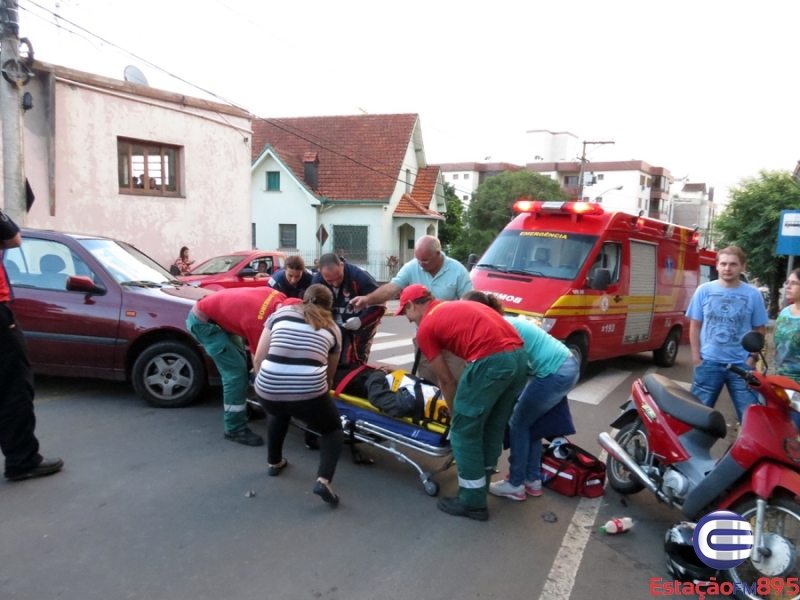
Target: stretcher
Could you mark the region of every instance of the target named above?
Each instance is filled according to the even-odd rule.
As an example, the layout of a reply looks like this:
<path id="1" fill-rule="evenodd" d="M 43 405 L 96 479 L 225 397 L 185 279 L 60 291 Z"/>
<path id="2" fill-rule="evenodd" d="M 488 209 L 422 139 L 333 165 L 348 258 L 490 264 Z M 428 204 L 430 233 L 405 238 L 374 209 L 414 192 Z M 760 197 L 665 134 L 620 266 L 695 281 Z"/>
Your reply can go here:
<path id="1" fill-rule="evenodd" d="M 409 418 L 394 418 L 380 412 L 365 399 L 341 393 L 333 392 L 333 398 L 339 410 L 346 439 L 350 438 L 354 461 L 359 462 L 371 462 L 360 457 L 354 442 L 361 442 L 392 455 L 398 460 L 412 465 L 417 471 L 427 494 L 436 497 L 440 488 L 434 476 L 449 469 L 454 463 L 452 451 L 447 436 L 448 428 L 437 422 L 423 422 L 416 424 Z M 430 471 L 424 470 L 416 460 L 409 456 L 408 450 L 443 460 L 440 466 Z"/>

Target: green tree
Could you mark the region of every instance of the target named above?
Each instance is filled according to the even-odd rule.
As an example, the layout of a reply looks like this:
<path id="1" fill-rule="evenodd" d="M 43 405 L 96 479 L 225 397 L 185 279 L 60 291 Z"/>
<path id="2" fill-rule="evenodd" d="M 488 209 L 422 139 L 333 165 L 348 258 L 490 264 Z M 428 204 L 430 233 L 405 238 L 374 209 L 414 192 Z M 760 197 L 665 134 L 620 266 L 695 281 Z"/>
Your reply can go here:
<path id="1" fill-rule="evenodd" d="M 475 253 L 479 256 L 486 250 L 496 236 L 515 216 L 512 207 L 519 197 L 527 197 L 535 200 L 552 201 L 565 201 L 569 199 L 557 182 L 544 175 L 529 171 L 505 172 L 486 178 L 478 187 L 472 197 L 466 221 L 469 225 L 452 245 L 452 257 L 464 261 L 470 253 Z"/>
<path id="2" fill-rule="evenodd" d="M 783 171 L 760 171 L 758 177 L 743 178 L 738 186 L 730 190 L 730 200 L 726 208 L 713 222 L 717 237 L 717 248 L 733 245 L 739 246 L 747 254 L 747 272 L 770 290 L 769 313 L 772 318 L 776 317 L 779 309 L 779 291 L 786 274 L 787 257 L 776 255 L 777 241 L 781 210 L 800 208 L 800 189 L 791 180 L 790 173 Z"/>
<path id="3" fill-rule="evenodd" d="M 464 205 L 457 195 L 453 186 L 445 182 L 444 186 L 446 209 L 445 221 L 439 225 L 439 239 L 442 245 L 448 252 L 454 243 L 462 233 L 464 225 L 463 219 L 464 215 Z"/>

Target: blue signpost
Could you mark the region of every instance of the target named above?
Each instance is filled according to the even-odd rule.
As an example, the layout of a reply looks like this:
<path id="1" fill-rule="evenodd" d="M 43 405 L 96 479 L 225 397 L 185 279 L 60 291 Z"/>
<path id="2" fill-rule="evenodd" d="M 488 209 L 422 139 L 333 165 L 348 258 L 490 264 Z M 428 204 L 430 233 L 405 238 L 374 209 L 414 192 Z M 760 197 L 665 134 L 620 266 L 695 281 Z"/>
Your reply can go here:
<path id="1" fill-rule="evenodd" d="M 781 218 L 777 244 L 777 254 L 791 256 L 800 255 L 800 210 L 785 210 L 781 212 Z"/>
<path id="2" fill-rule="evenodd" d="M 800 255 L 800 210 L 783 210 L 781 214 L 776 253 L 779 255 L 788 255 L 787 280 L 794 267 L 794 259 L 795 255 Z"/>

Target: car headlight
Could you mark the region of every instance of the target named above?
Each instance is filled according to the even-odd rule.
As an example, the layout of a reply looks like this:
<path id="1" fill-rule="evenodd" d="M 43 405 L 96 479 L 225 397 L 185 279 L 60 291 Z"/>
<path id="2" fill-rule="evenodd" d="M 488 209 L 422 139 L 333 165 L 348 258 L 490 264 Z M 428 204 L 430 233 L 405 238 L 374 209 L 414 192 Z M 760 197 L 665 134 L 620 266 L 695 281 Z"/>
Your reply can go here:
<path id="1" fill-rule="evenodd" d="M 548 332 L 555 326 L 557 319 L 553 318 L 543 318 L 541 321 L 541 328 L 546 332 Z"/>

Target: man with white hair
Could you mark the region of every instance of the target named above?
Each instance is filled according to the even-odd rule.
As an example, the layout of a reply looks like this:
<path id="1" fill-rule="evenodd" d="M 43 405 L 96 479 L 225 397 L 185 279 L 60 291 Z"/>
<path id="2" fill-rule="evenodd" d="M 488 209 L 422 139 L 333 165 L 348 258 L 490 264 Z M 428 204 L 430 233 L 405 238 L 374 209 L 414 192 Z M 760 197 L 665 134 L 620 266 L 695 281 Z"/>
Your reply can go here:
<path id="1" fill-rule="evenodd" d="M 442 252 L 439 240 L 435 236 L 425 235 L 417 240 L 414 250 L 415 258 L 404 265 L 393 279 L 369 294 L 355 297 L 350 301 L 356 310 L 362 310 L 368 306 L 383 303 L 390 299 L 398 297 L 402 290 L 413 284 L 424 285 L 437 300 L 457 300 L 473 288 L 468 271 L 460 262 L 447 256 Z M 463 370 L 466 363 L 446 350 L 443 354 L 446 362 L 457 379 Z M 428 380 L 437 383 L 437 378 L 423 354 L 420 358 L 418 374 Z"/>

